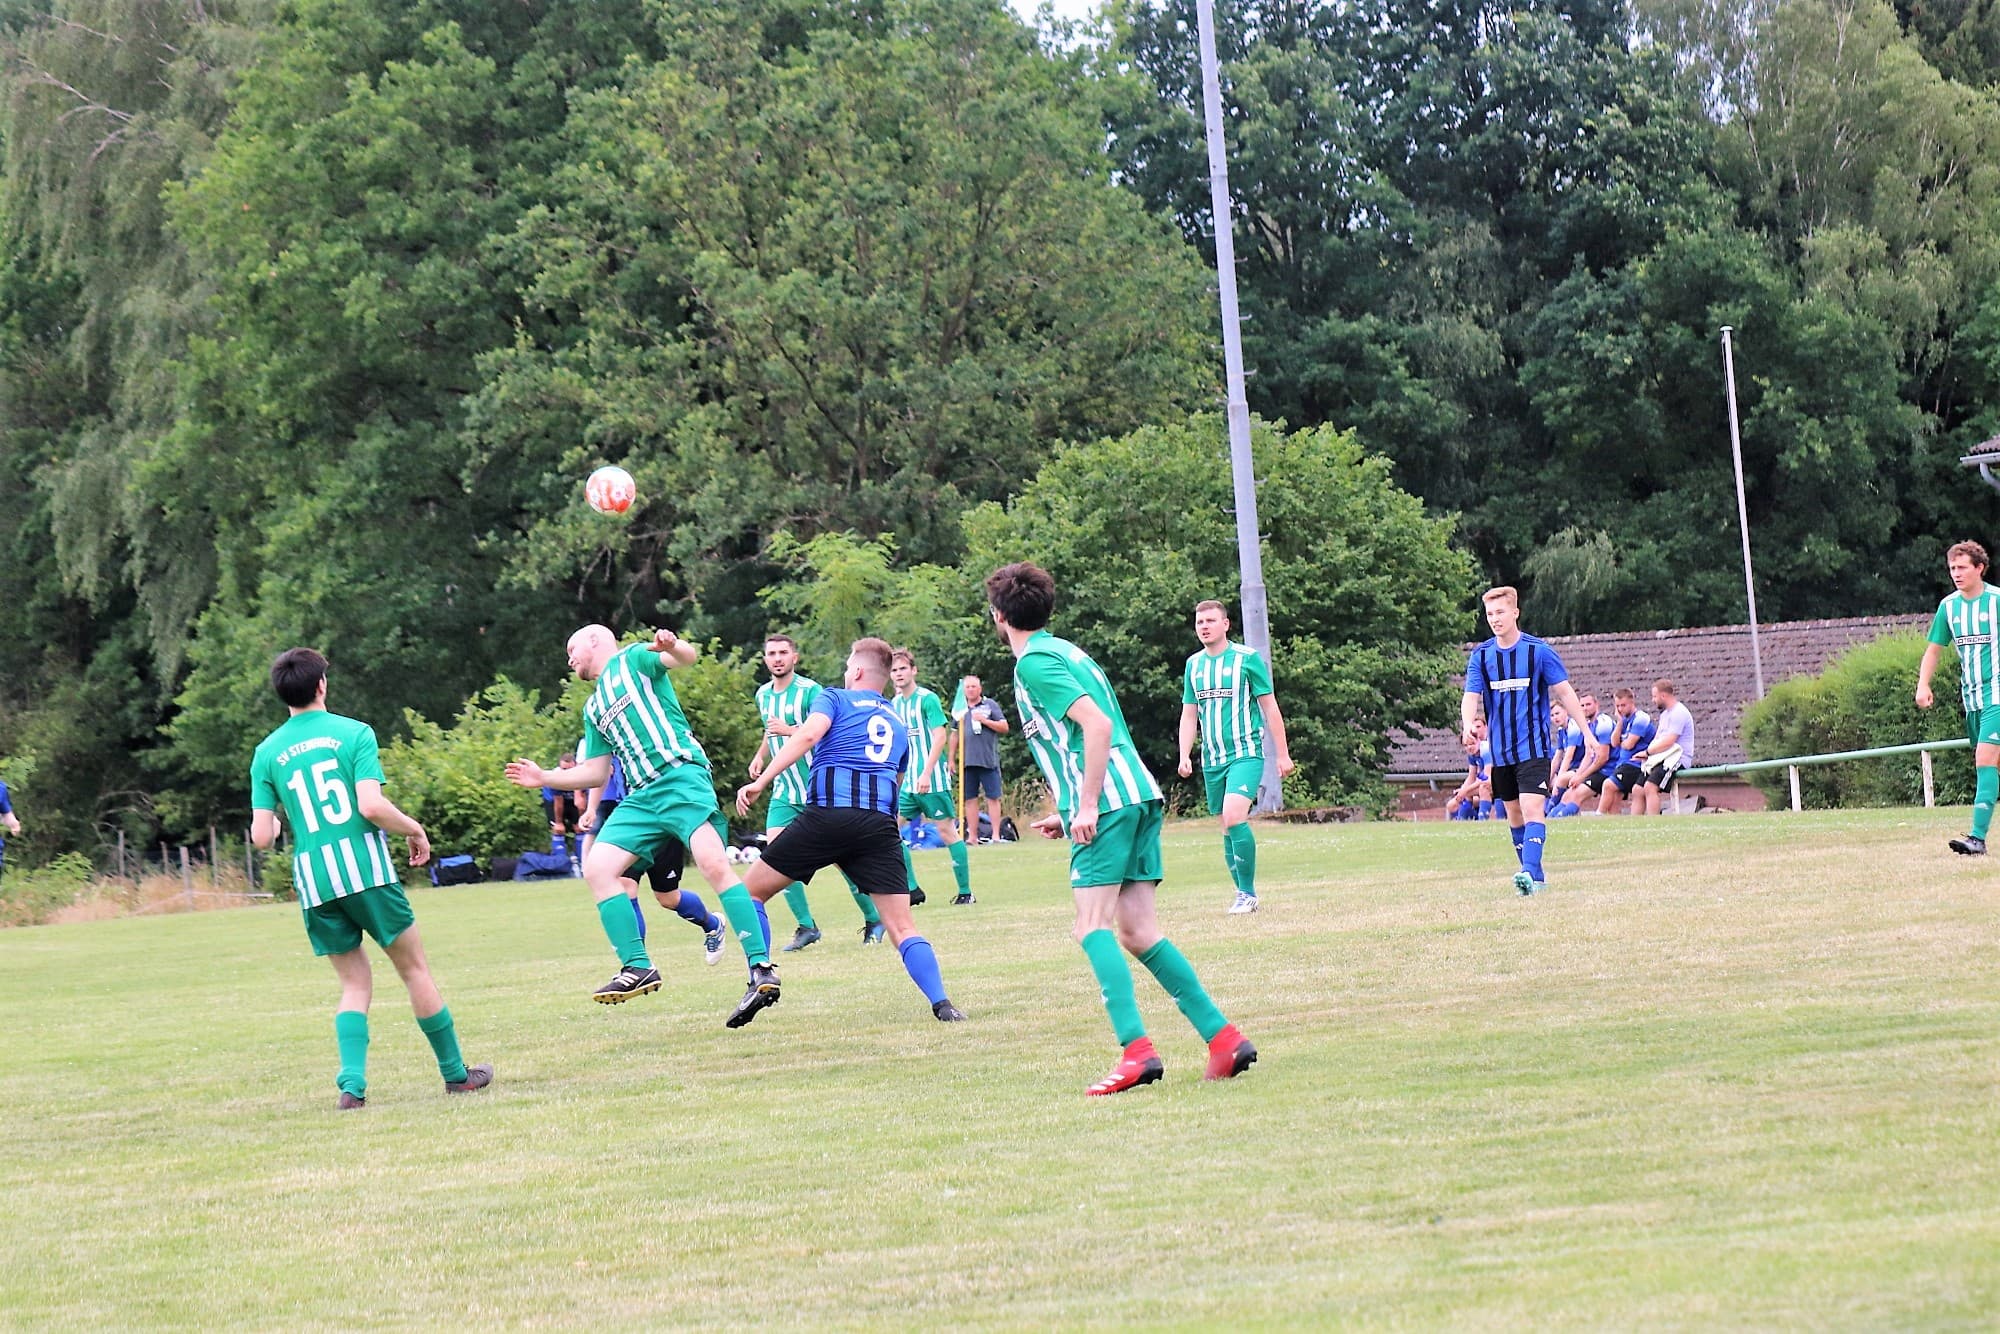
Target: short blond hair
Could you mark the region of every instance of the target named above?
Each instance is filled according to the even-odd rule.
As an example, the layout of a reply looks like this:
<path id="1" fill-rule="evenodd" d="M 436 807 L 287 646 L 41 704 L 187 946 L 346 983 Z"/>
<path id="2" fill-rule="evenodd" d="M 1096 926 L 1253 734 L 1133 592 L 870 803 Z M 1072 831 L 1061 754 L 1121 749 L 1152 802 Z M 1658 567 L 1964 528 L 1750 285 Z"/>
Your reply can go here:
<path id="1" fill-rule="evenodd" d="M 1196 614 L 1211 610 L 1222 613 L 1226 620 L 1228 616 L 1227 608 L 1219 601 L 1210 599 L 1198 602 L 1194 609 Z"/>
<path id="2" fill-rule="evenodd" d="M 1518 590 L 1512 586 L 1497 586 L 1487 590 L 1481 597 L 1482 604 L 1496 600 L 1504 600 L 1518 608 L 1519 603 Z"/>

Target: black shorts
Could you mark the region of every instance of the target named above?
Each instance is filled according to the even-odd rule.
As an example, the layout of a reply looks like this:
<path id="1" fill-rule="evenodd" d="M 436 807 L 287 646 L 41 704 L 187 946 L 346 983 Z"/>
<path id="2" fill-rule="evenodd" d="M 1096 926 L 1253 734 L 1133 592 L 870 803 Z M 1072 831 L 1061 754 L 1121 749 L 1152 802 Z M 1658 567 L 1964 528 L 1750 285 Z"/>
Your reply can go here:
<path id="1" fill-rule="evenodd" d="M 870 894 L 905 894 L 909 892 L 902 843 L 895 816 L 885 812 L 855 808 L 806 805 L 799 816 L 768 842 L 762 862 L 789 879 L 808 884 L 816 873 L 828 865 L 837 865 L 862 892 Z"/>
<path id="2" fill-rule="evenodd" d="M 656 894 L 663 895 L 675 892 L 680 888 L 686 864 L 686 846 L 677 840 L 668 838 L 658 848 L 656 857 L 646 872 L 649 885 Z"/>
<path id="3" fill-rule="evenodd" d="M 1530 758 L 1511 765 L 1495 764 L 1490 769 L 1493 798 L 1505 802 L 1517 801 L 1523 794 L 1537 795 L 1545 798 L 1549 795 L 1550 773 L 1550 758 L 1545 756 Z"/>
<path id="4" fill-rule="evenodd" d="M 1661 792 L 1668 792 L 1672 791 L 1675 780 L 1679 772 L 1678 768 L 1670 768 L 1657 760 L 1643 767 L 1641 774 L 1645 781 L 1658 787 Z"/>
<path id="5" fill-rule="evenodd" d="M 582 809 L 574 796 L 544 800 L 545 815 L 552 829 L 560 824 L 565 830 L 575 830 Z"/>
<path id="6" fill-rule="evenodd" d="M 1613 781 L 1622 796 L 1629 796 L 1633 789 L 1641 780 L 1641 769 L 1635 764 L 1627 761 L 1619 764 L 1613 776 Z"/>
<path id="7" fill-rule="evenodd" d="M 1609 776 L 1601 767 L 1582 780 L 1582 785 L 1594 794 L 1601 794 L 1604 784 Z"/>

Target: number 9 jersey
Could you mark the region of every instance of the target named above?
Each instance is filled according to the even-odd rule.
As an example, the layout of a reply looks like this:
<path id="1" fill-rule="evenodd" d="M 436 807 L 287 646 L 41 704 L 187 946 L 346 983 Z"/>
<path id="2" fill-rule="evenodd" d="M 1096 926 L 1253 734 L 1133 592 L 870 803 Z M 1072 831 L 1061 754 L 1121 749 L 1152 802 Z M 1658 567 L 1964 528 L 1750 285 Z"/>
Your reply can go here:
<path id="1" fill-rule="evenodd" d="M 809 712 L 829 718 L 828 732 L 814 744 L 807 804 L 822 807 L 872 810 L 893 816 L 901 774 L 907 765 L 910 747 L 909 731 L 885 696 L 873 691 L 823 688 Z"/>
<path id="2" fill-rule="evenodd" d="M 257 746 L 251 766 L 252 809 L 281 811 L 292 840 L 294 886 L 303 909 L 374 887 L 399 883 L 385 834 L 359 813 L 356 784 L 364 780 L 385 781 L 374 731 L 363 722 L 319 709 L 308 709 L 290 718 Z"/>

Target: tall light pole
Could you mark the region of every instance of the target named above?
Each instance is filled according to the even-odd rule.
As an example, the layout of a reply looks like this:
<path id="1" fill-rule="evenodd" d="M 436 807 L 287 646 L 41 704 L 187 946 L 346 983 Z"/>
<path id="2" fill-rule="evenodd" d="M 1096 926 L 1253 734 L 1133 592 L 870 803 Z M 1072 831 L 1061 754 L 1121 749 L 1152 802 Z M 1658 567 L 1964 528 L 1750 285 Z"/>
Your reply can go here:
<path id="1" fill-rule="evenodd" d="M 1728 411 L 1742 552 L 1757 698 L 1762 699 L 1765 693 L 1748 524 L 1736 389 L 1733 365 L 1732 327 L 1723 325 L 1720 332 L 1724 360 Z"/>
<path id="2" fill-rule="evenodd" d="M 1218 287 L 1225 361 L 1226 409 L 1234 492 L 1244 637 L 1247 645 L 1271 664 L 1271 647 L 1266 589 L 1263 572 L 1249 413 L 1247 406 L 1233 243 L 1233 217 L 1227 167 L 1213 7 L 1212 0 L 1196 0 L 1206 144 L 1209 167 Z M 1264 778 L 1255 809 L 1261 812 L 1278 809 L 1283 801 L 1274 753 L 1266 755 Z"/>

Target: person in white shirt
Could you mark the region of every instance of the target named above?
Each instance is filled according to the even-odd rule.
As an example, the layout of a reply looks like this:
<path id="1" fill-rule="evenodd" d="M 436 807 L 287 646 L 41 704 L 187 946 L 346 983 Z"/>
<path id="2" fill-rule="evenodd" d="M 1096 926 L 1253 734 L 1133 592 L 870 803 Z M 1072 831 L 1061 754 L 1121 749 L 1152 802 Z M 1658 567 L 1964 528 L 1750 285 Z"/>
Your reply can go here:
<path id="1" fill-rule="evenodd" d="M 1652 692 L 1655 708 L 1655 734 L 1638 760 L 1643 778 L 1644 812 L 1649 815 L 1660 814 L 1662 793 L 1671 791 L 1678 772 L 1694 763 L 1695 735 L 1691 716 L 1686 707 L 1678 702 L 1675 684 L 1671 680 L 1663 678 L 1655 682 Z"/>

